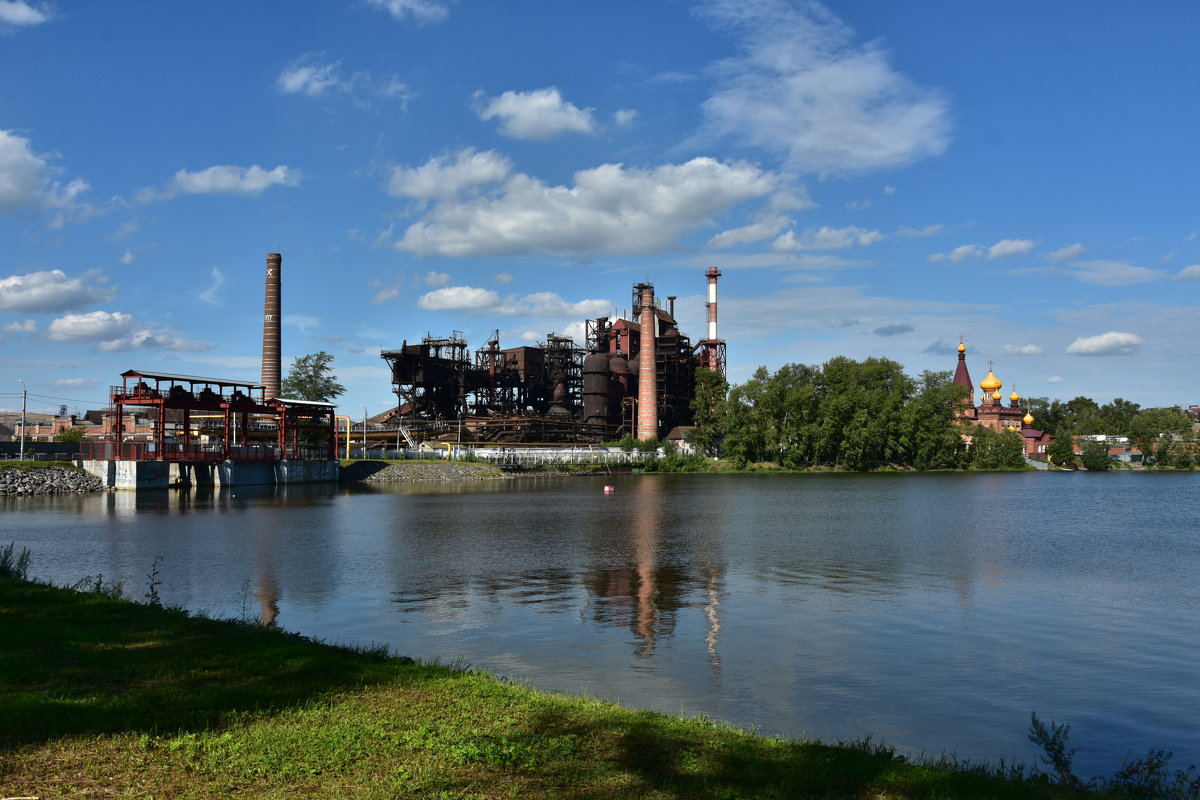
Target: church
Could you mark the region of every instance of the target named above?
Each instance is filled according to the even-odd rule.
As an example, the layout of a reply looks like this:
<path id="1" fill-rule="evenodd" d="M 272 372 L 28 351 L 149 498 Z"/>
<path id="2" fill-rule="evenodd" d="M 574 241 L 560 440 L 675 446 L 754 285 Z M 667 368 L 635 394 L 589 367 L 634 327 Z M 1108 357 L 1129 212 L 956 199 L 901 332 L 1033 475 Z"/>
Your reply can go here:
<path id="1" fill-rule="evenodd" d="M 1001 389 L 1003 384 L 996 376 L 990 361 L 988 374 L 978 386 L 983 392 L 980 404 L 975 405 L 975 390 L 966 362 L 966 345 L 961 339 L 958 348 L 958 361 L 952 383 L 966 387 L 969 393 L 959 413 L 960 420 L 968 427 L 982 426 L 990 429 L 998 434 L 1008 430 L 1019 433 L 1024 441 L 1025 455 L 1030 458 L 1046 458 L 1046 449 L 1053 439 L 1049 433 L 1033 428 L 1034 419 L 1032 414 L 1020 408 L 1020 395 L 1014 389 L 1009 396 L 1010 405 L 1003 405 Z M 969 441 L 970 434 L 964 434 Z"/>

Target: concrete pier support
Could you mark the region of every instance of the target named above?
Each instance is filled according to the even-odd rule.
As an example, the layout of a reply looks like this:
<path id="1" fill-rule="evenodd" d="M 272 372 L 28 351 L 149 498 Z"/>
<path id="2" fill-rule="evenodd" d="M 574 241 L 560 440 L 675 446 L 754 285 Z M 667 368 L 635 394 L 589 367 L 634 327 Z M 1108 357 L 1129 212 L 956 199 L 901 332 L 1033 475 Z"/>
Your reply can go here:
<path id="1" fill-rule="evenodd" d="M 213 464 L 196 464 L 153 461 L 85 460 L 75 462 L 89 473 L 102 479 L 105 487 L 123 490 L 162 489 L 174 487 L 256 486 L 324 482 L 336 482 L 340 475 L 340 466 L 337 461 L 303 460 L 255 463 L 225 461 Z"/>

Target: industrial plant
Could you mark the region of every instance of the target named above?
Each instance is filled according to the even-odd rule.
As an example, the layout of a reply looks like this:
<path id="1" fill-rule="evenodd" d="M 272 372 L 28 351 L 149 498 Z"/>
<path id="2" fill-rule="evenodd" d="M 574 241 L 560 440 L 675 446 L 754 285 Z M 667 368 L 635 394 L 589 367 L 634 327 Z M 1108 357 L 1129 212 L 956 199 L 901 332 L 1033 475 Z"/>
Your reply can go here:
<path id="1" fill-rule="evenodd" d="M 668 296 L 666 309 L 657 304 L 652 283 L 634 285 L 630 319 L 601 317 L 585 322 L 585 343 L 552 333 L 539 346 L 501 347 L 498 332 L 472 353 L 461 332 L 445 337 L 426 336 L 418 343 L 380 352 L 388 363 L 398 401 L 394 420 L 416 430 L 453 429 L 455 437 L 465 441 L 508 443 L 594 443 L 629 436 L 643 440 L 663 438 L 691 424 L 696 370 L 703 367 L 725 374 L 726 343 L 717 336 L 717 281 L 722 273 L 714 266 L 705 273 L 708 284 L 706 337 L 695 344 L 679 329 L 675 316 L 675 296 Z"/>

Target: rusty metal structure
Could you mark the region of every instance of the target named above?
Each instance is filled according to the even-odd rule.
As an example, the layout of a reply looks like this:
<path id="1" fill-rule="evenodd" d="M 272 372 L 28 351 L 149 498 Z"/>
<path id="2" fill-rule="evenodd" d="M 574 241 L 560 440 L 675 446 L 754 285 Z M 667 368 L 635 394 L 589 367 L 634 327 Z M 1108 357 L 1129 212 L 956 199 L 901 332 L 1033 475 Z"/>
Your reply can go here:
<path id="1" fill-rule="evenodd" d="M 295 459 L 332 459 L 336 457 L 335 406 L 330 403 L 264 397 L 266 386 L 239 380 L 133 370 L 122 373 L 122 385 L 110 387 L 109 417 L 113 426 L 107 442 L 84 443 L 81 457 L 90 459 L 149 460 L 200 463 L 223 461 L 273 461 Z M 143 409 L 143 415 L 156 421 L 149 436 L 135 436 L 125 429 L 125 420 L 132 417 L 131 408 Z"/>
<path id="2" fill-rule="evenodd" d="M 391 371 L 399 418 L 427 431 L 438 428 L 438 438 L 486 442 L 594 443 L 629 435 L 644 439 L 661 438 L 677 427 L 691 425 L 696 368 L 703 366 L 724 371 L 725 343 L 715 340 L 715 279 L 710 274 L 710 337 L 696 347 L 677 327 L 673 295 L 666 310 L 656 304 L 653 284 L 640 282 L 634 288 L 631 318 L 586 320 L 584 345 L 552 332 L 537 346 L 502 348 L 498 330 L 471 358 L 466 338 L 456 330 L 448 339 L 428 335 L 419 342 L 380 352 Z"/>

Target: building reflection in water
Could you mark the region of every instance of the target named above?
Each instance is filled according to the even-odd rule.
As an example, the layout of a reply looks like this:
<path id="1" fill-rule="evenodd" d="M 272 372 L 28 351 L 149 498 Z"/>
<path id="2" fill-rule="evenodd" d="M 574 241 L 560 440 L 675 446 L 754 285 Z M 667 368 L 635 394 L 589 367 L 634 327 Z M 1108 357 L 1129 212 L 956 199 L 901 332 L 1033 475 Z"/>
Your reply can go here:
<path id="1" fill-rule="evenodd" d="M 627 505 L 621 511 L 598 520 L 593 533 L 605 543 L 603 551 L 611 555 L 623 550 L 630 555 L 627 566 L 597 569 L 585 575 L 584 581 L 593 599 L 591 616 L 599 625 L 627 627 L 633 634 L 634 655 L 651 659 L 661 642 L 674 636 L 677 618 L 681 608 L 700 607 L 705 619 L 704 645 L 714 680 L 719 680 L 720 656 L 718 648 L 721 625 L 719 613 L 723 578 L 723 570 L 694 552 L 676 552 L 682 544 L 704 540 L 695 530 L 681 531 L 672 527 L 703 525 L 703 520 L 663 507 L 662 478 L 649 476 L 628 485 L 629 490 L 619 499 Z M 627 531 L 622 531 L 612 523 L 622 519 L 628 520 Z"/>

